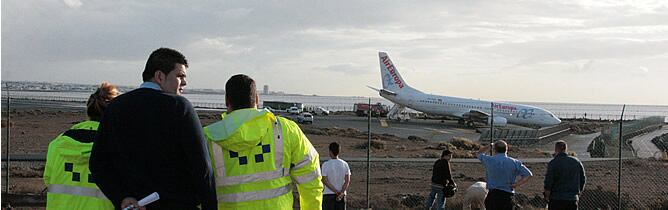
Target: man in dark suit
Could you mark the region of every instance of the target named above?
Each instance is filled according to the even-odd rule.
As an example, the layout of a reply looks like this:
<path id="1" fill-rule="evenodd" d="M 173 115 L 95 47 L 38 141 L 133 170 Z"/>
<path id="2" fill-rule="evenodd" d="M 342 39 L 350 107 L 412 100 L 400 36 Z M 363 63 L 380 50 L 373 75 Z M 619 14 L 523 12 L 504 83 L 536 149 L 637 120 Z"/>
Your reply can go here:
<path id="1" fill-rule="evenodd" d="M 161 48 L 154 51 L 149 57 L 142 75 L 144 81 L 139 88 L 119 96 L 109 104 L 101 121 L 90 159 L 90 168 L 94 181 L 117 208 L 124 208 L 130 205 L 138 206 L 137 200 L 157 191 L 161 199 L 140 209 L 198 209 L 198 205 L 204 209 L 216 209 L 215 183 L 205 140 L 197 114 L 188 100 L 180 95 L 186 83 L 187 59 L 175 49 Z"/>

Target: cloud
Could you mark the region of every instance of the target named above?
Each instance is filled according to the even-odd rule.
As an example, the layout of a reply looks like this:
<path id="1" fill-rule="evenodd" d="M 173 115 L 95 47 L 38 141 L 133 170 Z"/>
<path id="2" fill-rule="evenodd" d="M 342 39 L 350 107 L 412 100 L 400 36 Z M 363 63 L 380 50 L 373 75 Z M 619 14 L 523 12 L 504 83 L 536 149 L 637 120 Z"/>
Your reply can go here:
<path id="1" fill-rule="evenodd" d="M 64 3 L 70 8 L 77 9 L 79 8 L 84 4 L 80 1 L 82 0 L 63 0 Z"/>
<path id="2" fill-rule="evenodd" d="M 588 61 L 584 63 L 580 66 L 579 71 L 590 71 L 588 70 L 592 69 L 593 63 L 594 65 L 594 60 L 588 60 Z"/>
<path id="3" fill-rule="evenodd" d="M 608 75 L 622 76 L 634 71 L 651 75 L 666 74 L 656 70 L 668 66 L 666 50 L 668 46 L 668 10 L 665 1 L 570 0 L 560 1 L 425 1 L 418 3 L 399 1 L 263 1 L 179 1 L 87 0 L 84 7 L 82 0 L 46 1 L 2 1 L 2 80 L 38 80 L 94 83 L 107 77 L 118 79 L 117 83 L 134 85 L 149 53 L 159 47 L 171 47 L 182 51 L 191 62 L 190 86 L 194 88 L 216 88 L 232 74 L 243 73 L 254 76 L 276 89 L 292 92 L 310 91 L 317 94 L 358 95 L 371 94 L 355 88 L 361 84 L 376 84 L 379 80 L 377 51 L 388 51 L 407 78 L 426 89 L 439 90 L 445 84 L 457 89 L 455 85 L 464 86 L 481 76 L 500 78 L 478 83 L 481 88 L 507 86 L 509 95 L 515 93 L 507 82 L 520 78 L 569 79 L 573 76 L 592 76 L 600 74 L 612 83 L 619 79 Z M 70 75 L 86 75 L 94 78 L 86 79 Z M 308 80 L 304 82 L 303 75 L 309 75 Z M 542 87 L 535 87 L 545 92 L 549 91 Z"/>
<path id="4" fill-rule="evenodd" d="M 368 70 L 364 70 L 361 65 L 354 63 L 341 63 L 339 64 L 335 64 L 325 67 L 327 70 L 339 73 L 347 74 L 352 75 L 367 74 L 371 72 Z"/>
<path id="5" fill-rule="evenodd" d="M 642 74 L 648 74 L 650 71 L 647 67 L 641 66 L 638 68 L 638 72 Z"/>

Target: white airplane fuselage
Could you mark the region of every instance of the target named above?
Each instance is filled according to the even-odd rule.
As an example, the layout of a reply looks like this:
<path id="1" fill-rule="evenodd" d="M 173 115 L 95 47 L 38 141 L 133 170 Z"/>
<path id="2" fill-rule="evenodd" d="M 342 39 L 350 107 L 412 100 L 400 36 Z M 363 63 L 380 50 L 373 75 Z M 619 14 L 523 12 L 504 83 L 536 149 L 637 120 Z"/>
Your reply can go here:
<path id="1" fill-rule="evenodd" d="M 491 118 L 492 110 L 492 102 L 494 107 L 493 112 L 494 124 L 501 123 L 508 123 L 520 125 L 545 127 L 559 124 L 561 120 L 548 111 L 538 107 L 526 105 L 503 102 L 495 102 L 429 94 L 424 93 L 409 86 L 401 77 L 397 69 L 389 58 L 386 53 L 380 51 L 379 56 L 381 68 L 381 75 L 383 82 L 383 90 L 379 90 L 380 96 L 396 104 L 429 114 L 454 117 L 462 119 L 485 118 Z"/>

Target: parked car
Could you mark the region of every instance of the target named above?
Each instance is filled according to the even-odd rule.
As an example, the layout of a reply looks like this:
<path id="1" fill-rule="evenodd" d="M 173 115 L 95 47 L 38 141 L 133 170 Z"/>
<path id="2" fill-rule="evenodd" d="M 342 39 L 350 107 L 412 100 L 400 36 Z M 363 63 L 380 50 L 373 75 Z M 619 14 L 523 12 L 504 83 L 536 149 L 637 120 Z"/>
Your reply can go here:
<path id="1" fill-rule="evenodd" d="M 300 113 L 300 109 L 297 107 L 291 107 L 288 109 L 288 113 L 291 114 L 295 115 Z"/>
<path id="2" fill-rule="evenodd" d="M 325 109 L 321 107 L 317 107 L 314 111 L 313 114 L 316 115 L 329 115 L 330 113 L 330 111 Z"/>
<path id="3" fill-rule="evenodd" d="M 297 122 L 299 123 L 308 124 L 312 124 L 313 122 L 313 115 L 307 112 L 304 112 L 300 114 L 299 115 L 297 118 Z"/>

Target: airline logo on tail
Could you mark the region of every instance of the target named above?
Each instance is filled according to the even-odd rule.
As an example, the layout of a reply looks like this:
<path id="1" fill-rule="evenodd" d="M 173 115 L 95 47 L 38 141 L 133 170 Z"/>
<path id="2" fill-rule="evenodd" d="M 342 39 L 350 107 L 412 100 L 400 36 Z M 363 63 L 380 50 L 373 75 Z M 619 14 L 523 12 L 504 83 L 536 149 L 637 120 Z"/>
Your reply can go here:
<path id="1" fill-rule="evenodd" d="M 381 59 L 386 68 L 389 72 L 391 76 L 391 77 L 400 89 L 404 87 L 404 85 L 403 83 L 397 74 L 394 66 L 390 60 L 388 56 L 382 56 Z M 387 83 L 390 84 L 392 83 Z"/>

